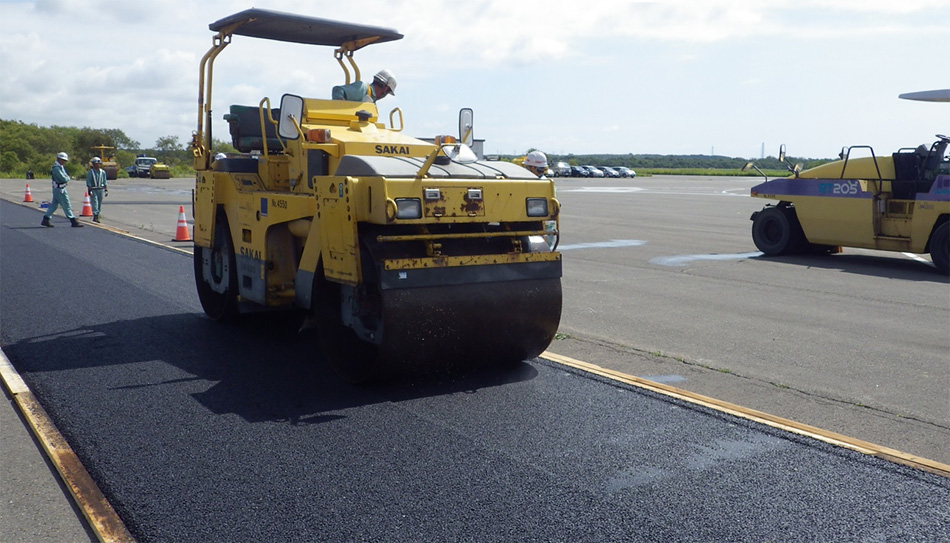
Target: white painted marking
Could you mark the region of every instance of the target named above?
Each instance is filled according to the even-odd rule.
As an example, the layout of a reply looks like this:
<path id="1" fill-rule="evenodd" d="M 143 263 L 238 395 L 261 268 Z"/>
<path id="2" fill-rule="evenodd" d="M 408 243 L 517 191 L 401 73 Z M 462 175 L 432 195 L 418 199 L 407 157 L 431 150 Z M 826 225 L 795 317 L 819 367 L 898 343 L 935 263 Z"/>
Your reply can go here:
<path id="1" fill-rule="evenodd" d="M 746 259 L 760 256 L 764 254 L 760 252 L 748 252 L 750 253 L 727 254 L 704 254 L 684 255 L 664 257 L 655 257 L 648 261 L 652 264 L 675 267 L 684 266 L 694 261 L 704 260 L 711 261 L 725 261 Z"/>
<path id="2" fill-rule="evenodd" d="M 636 187 L 578 187 L 576 188 L 558 188 L 558 192 L 572 192 L 595 193 L 631 193 L 644 191 L 648 189 Z"/>
<path id="3" fill-rule="evenodd" d="M 744 188 L 724 190 L 712 190 L 709 192 L 702 192 L 694 190 L 686 190 L 682 191 L 649 189 L 640 187 L 580 187 L 570 188 L 560 187 L 556 190 L 560 193 L 586 193 L 590 194 L 603 193 L 623 194 L 642 193 L 654 195 L 674 195 L 697 196 L 733 196 L 748 197 L 748 189 Z"/>
<path id="4" fill-rule="evenodd" d="M 642 376 L 642 378 L 650 381 L 659 383 L 664 384 L 668 384 L 687 381 L 687 379 L 682 376 L 674 374 L 670 374 L 668 375 Z"/>
<path id="5" fill-rule="evenodd" d="M 738 189 L 730 189 L 721 191 L 721 194 L 732 196 L 749 196 L 749 188 L 740 188 Z"/>
<path id="6" fill-rule="evenodd" d="M 931 261 L 916 254 L 904 252 L 903 255 L 907 256 L 907 257 L 926 264 L 931 265 L 933 265 Z"/>
<path id="7" fill-rule="evenodd" d="M 647 242 L 643 240 L 610 240 L 611 241 L 560 245 L 556 248 L 559 252 L 577 249 L 600 248 L 608 248 L 631 247 L 645 245 Z"/>

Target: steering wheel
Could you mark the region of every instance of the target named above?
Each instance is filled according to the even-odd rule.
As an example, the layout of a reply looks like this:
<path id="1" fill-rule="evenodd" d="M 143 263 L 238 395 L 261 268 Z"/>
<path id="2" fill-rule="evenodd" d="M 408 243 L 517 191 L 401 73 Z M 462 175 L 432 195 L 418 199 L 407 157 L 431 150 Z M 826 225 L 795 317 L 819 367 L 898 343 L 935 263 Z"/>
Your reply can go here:
<path id="1" fill-rule="evenodd" d="M 947 137 L 947 136 L 940 134 L 936 134 L 935 136 L 941 141 L 943 142 L 950 143 L 950 138 Z"/>

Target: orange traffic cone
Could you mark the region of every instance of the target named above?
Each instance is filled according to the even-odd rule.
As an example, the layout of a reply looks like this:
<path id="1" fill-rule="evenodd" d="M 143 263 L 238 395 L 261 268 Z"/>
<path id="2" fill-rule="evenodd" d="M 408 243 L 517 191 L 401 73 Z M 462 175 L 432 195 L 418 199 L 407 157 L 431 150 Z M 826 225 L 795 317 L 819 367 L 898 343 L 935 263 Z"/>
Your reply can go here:
<path id="1" fill-rule="evenodd" d="M 176 231 L 176 235 L 173 241 L 191 241 L 192 239 L 189 232 L 184 207 L 180 205 L 179 214 Z"/>
<path id="2" fill-rule="evenodd" d="M 93 213 L 90 200 L 90 194 L 86 191 L 83 205 L 80 216 L 85 217 L 89 217 L 93 216 Z"/>
<path id="3" fill-rule="evenodd" d="M 25 195 L 23 202 L 34 202 L 31 192 L 29 184 L 27 182 L 26 186 Z"/>

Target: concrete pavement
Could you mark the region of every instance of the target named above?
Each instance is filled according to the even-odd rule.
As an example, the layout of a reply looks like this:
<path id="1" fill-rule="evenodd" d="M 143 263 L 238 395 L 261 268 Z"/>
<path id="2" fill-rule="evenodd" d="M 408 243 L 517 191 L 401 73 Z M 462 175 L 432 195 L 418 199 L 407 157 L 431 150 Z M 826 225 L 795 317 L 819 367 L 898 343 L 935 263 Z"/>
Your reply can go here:
<path id="1" fill-rule="evenodd" d="M 4 386 L 4 401 L 0 403 L 0 479 L 0 495 L 3 501 L 0 507 L 0 531 L 5 541 L 28 543 L 99 541 L 77 509 L 72 498 L 28 429 L 7 388 Z"/>

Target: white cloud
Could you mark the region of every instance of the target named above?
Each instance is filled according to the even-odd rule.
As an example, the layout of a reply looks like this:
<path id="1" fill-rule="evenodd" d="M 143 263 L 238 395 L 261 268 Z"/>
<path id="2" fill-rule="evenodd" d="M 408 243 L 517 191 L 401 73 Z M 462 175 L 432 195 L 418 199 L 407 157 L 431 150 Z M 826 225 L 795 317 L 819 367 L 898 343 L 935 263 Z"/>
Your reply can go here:
<path id="1" fill-rule="evenodd" d="M 448 130 L 459 107 L 477 107 L 478 132 L 501 150 L 535 147 L 571 152 L 675 152 L 691 146 L 696 151 L 758 155 L 764 129 L 776 139 L 797 134 L 806 153 L 818 156 L 834 136 L 837 146 L 864 135 L 848 117 L 874 109 L 876 126 L 895 140 L 923 132 L 946 131 L 947 113 L 933 113 L 934 105 L 910 105 L 895 99 L 900 92 L 950 86 L 946 74 L 933 64 L 950 16 L 947 0 L 780 0 L 765 2 L 727 0 L 642 2 L 545 0 L 444 2 L 439 0 L 371 0 L 341 3 L 271 0 L 268 9 L 394 28 L 407 36 L 401 42 L 364 48 L 356 57 L 365 74 L 387 66 L 399 76 L 400 94 L 379 104 L 383 112 L 397 106 L 405 112 L 407 129 L 423 137 Z M 207 24 L 248 7 L 246 0 L 178 1 L 38 0 L 34 2 L 0 1 L 0 117 L 41 124 L 120 128 L 145 146 L 170 133 L 187 142 L 196 123 L 198 63 L 213 41 Z M 330 50 L 237 37 L 215 64 L 215 134 L 221 136 L 227 103 L 256 104 L 266 95 L 276 102 L 284 91 L 322 98 L 342 77 Z M 752 118 L 752 127 L 734 122 L 735 118 Z"/>

